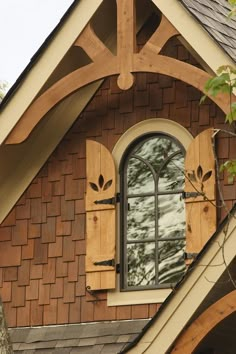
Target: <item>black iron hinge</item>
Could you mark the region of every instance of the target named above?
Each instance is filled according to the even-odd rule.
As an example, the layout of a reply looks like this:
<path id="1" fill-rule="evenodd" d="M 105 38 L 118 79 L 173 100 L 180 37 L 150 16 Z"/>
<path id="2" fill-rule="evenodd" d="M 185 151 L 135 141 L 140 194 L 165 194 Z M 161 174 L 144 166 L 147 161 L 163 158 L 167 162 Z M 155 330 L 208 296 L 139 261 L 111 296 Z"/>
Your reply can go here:
<path id="1" fill-rule="evenodd" d="M 108 259 L 110 260 L 105 260 L 92 263 L 97 266 L 111 266 L 115 267 L 115 259 Z"/>
<path id="2" fill-rule="evenodd" d="M 93 202 L 96 204 L 105 204 L 114 205 L 120 202 L 120 193 L 117 193 L 114 197 L 101 200 L 97 200 Z"/>
<path id="3" fill-rule="evenodd" d="M 118 264 L 120 263 L 116 264 L 116 273 L 119 274 L 120 272 L 120 264 Z"/>
<path id="4" fill-rule="evenodd" d="M 195 259 L 197 257 L 198 253 L 189 253 L 185 252 L 184 255 L 185 260 L 191 259 Z"/>
<path id="5" fill-rule="evenodd" d="M 204 196 L 204 193 L 200 192 L 196 192 L 198 191 L 194 192 L 182 192 L 182 198 L 185 199 L 191 198 L 195 198 L 199 196 Z"/>

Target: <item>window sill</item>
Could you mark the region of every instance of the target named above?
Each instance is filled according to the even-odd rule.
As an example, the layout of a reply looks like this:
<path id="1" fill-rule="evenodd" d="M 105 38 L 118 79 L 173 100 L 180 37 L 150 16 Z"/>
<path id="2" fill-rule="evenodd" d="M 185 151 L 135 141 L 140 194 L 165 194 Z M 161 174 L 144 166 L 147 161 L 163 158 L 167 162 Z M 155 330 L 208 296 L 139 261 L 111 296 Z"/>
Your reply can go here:
<path id="1" fill-rule="evenodd" d="M 110 306 L 131 305 L 144 304 L 159 303 L 163 303 L 172 291 L 172 289 L 160 289 L 148 290 L 132 291 L 122 292 L 118 289 L 114 290 L 110 290 L 108 291 L 107 300 L 107 305 Z"/>

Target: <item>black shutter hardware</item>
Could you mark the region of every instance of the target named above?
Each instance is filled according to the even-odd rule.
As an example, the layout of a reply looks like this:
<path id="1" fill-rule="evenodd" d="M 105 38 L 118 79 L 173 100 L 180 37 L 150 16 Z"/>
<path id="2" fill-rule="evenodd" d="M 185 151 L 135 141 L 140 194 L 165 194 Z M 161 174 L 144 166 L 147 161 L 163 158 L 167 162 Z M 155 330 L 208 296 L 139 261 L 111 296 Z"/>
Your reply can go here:
<path id="1" fill-rule="evenodd" d="M 105 204 L 114 205 L 120 202 L 120 193 L 117 193 L 114 197 L 101 200 L 97 200 L 93 202 L 96 204 Z"/>
<path id="2" fill-rule="evenodd" d="M 185 260 L 190 259 L 196 259 L 196 258 L 198 254 L 199 253 L 189 253 L 185 252 L 184 254 L 184 258 Z"/>
<path id="3" fill-rule="evenodd" d="M 182 192 L 182 198 L 185 199 L 191 198 L 195 198 L 199 196 L 204 196 L 204 193 L 200 192 L 196 192 L 198 191 L 194 192 Z"/>
<path id="4" fill-rule="evenodd" d="M 115 259 L 111 259 L 109 260 L 105 260 L 92 263 L 97 266 L 111 266 L 115 267 Z"/>

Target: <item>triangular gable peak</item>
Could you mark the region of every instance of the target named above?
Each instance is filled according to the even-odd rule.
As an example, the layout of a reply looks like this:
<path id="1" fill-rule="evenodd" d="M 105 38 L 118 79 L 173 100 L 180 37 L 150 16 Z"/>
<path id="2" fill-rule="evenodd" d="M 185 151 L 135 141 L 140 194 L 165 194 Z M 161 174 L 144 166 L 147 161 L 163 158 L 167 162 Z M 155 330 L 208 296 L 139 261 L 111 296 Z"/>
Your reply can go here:
<path id="1" fill-rule="evenodd" d="M 4 164 L 5 176 L 13 170 L 19 170 L 17 181 L 17 191 L 11 186 L 16 185 L 16 177 L 11 177 L 0 194 L 2 200 L 7 195 L 8 205 L 2 209 L 1 220 L 5 216 L 62 138 L 91 98 L 105 77 L 118 74 L 118 85 L 126 91 L 133 83 L 132 72 L 156 72 L 171 76 L 186 82 L 202 91 L 209 74 L 202 70 L 181 61 L 160 54 L 161 50 L 171 36 L 178 36 L 184 39 L 202 59 L 208 68 L 211 64 L 202 48 L 198 47 L 197 43 L 204 42 L 206 46 L 210 40 L 214 48 L 214 53 L 219 52 L 222 64 L 224 58 L 229 64 L 230 60 L 219 48 L 214 42 L 196 22 L 178 1 L 169 1 L 170 5 L 166 6 L 164 1 L 158 0 L 137 2 L 138 14 L 136 12 L 134 0 L 127 1 L 119 0 L 116 1 L 94 1 L 90 4 L 86 1 L 75 2 L 75 6 L 72 12 L 51 42 L 25 78 L 23 87 L 16 87 L 16 92 L 12 92 L 12 97 L 3 109 L 1 118 L 2 126 L 0 140 L 5 143 L 0 150 L 0 160 Z M 152 13 L 154 8 L 159 15 L 160 24 L 141 50 L 136 49 L 136 32 Z M 219 96 L 214 100 L 223 111 L 227 113 L 228 103 L 228 97 Z M 196 32 L 196 38 L 201 33 L 203 41 L 196 40 L 188 35 L 190 22 Z M 176 10 L 183 20 L 184 26 L 176 20 Z M 114 20 L 117 16 L 117 30 L 110 36 L 114 28 Z M 108 25 L 104 25 L 104 17 L 109 17 Z M 32 169 L 25 174 L 25 169 L 29 164 Z M 24 142 L 18 146 L 8 147 L 7 144 L 18 144 Z M 15 161 L 20 161 L 18 168 Z M 115 39 L 117 35 L 117 45 Z M 48 143 L 44 144 L 45 139 Z"/>
<path id="2" fill-rule="evenodd" d="M 209 76 L 206 72 L 191 65 L 160 54 L 161 50 L 165 44 L 171 37 L 179 35 L 179 33 L 163 14 L 160 23 L 156 30 L 141 50 L 137 52 L 136 37 L 136 22 L 135 1 L 117 0 L 117 52 L 115 56 L 102 42 L 98 37 L 92 27 L 91 22 L 86 26 L 82 33 L 73 44 L 76 48 L 78 46 L 84 50 L 92 62 L 64 76 L 53 84 L 35 100 L 22 116 L 20 120 L 4 142 L 7 144 L 15 144 L 20 143 L 25 140 L 40 121 L 50 110 L 68 96 L 81 88 L 106 77 L 114 75 L 118 75 L 117 83 L 120 89 L 127 90 L 134 84 L 133 72 L 155 72 L 174 77 L 183 81 L 204 92 L 204 86 Z M 229 106 L 228 97 L 219 96 L 213 99 L 220 107 L 223 111 L 227 112 Z"/>

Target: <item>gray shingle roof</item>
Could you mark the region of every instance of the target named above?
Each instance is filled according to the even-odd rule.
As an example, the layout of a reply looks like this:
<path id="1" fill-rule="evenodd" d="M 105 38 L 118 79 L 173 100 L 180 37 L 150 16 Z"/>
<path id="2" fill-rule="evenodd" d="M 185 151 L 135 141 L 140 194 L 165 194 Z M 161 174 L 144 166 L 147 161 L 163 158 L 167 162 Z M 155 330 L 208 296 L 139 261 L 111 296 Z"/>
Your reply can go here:
<path id="1" fill-rule="evenodd" d="M 230 10 L 230 7 L 226 0 L 179 0 L 189 11 L 202 25 L 205 29 L 211 36 L 223 49 L 235 62 L 236 60 L 236 19 L 230 19 L 227 17 Z"/>
<path id="2" fill-rule="evenodd" d="M 48 353 L 57 354 L 74 354 L 78 353 L 85 354 L 114 354 L 118 353 L 139 334 L 148 321 L 149 320 L 134 320 L 130 321 L 103 322 L 69 325 L 55 326 L 28 328 L 18 328 L 10 329 L 10 334 L 13 344 L 14 353 L 23 354 L 44 354 Z"/>

